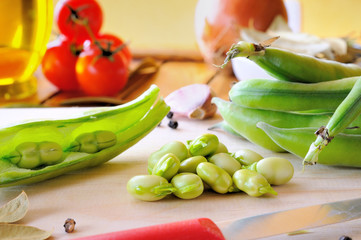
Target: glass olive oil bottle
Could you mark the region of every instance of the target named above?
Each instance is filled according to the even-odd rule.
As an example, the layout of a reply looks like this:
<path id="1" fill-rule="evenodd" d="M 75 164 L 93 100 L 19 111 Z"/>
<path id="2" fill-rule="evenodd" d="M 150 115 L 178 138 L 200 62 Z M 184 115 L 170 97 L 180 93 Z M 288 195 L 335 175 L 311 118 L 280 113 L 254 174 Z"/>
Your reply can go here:
<path id="1" fill-rule="evenodd" d="M 47 43 L 51 33 L 53 13 L 53 0 L 0 0 L 0 27 L 1 31 L 0 38 L 0 101 L 4 101 L 25 98 L 31 96 L 36 92 L 37 82 L 33 74 L 39 65 L 42 57 L 45 52 Z"/>

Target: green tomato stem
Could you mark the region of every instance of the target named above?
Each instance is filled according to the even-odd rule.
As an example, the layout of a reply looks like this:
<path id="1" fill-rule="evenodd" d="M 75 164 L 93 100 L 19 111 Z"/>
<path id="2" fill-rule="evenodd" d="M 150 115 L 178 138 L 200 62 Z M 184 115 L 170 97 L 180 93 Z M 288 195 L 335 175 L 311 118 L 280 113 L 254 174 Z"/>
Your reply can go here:
<path id="1" fill-rule="evenodd" d="M 80 19 L 76 16 L 73 14 L 71 15 L 71 19 L 74 23 L 84 26 L 90 37 L 93 42 L 96 42 L 97 40 L 89 25 L 89 22 L 87 18 L 81 19 Z M 70 6 L 69 8 L 71 9 Z"/>

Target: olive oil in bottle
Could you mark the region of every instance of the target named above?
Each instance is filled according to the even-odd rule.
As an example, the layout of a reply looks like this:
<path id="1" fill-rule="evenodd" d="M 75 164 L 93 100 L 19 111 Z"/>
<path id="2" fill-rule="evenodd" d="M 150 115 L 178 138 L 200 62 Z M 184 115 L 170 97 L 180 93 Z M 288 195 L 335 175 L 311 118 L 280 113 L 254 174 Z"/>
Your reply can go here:
<path id="1" fill-rule="evenodd" d="M 33 75 L 40 63 L 48 42 L 52 26 L 53 10 L 53 0 L 0 0 L 0 27 L 1 31 L 0 38 L 0 101 L 4 101 L 22 99 L 33 95 L 36 91 L 37 85 L 37 81 Z"/>

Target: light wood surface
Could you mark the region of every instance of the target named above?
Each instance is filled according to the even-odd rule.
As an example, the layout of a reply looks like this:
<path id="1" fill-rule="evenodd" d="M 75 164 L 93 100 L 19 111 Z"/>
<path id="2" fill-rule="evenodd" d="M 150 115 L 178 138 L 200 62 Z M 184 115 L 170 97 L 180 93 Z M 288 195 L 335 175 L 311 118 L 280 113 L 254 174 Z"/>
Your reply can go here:
<path id="1" fill-rule="evenodd" d="M 279 196 L 269 196 L 254 198 L 242 193 L 227 194 L 223 195 L 208 191 L 197 198 L 192 200 L 182 200 L 172 196 L 156 202 L 144 202 L 135 199 L 126 192 L 126 183 L 131 177 L 141 174 L 147 174 L 147 159 L 150 154 L 171 140 L 179 140 L 184 142 L 208 131 L 208 127 L 221 120 L 221 116 L 217 115 L 212 119 L 203 121 L 178 118 L 179 128 L 175 130 L 167 127 L 167 119 L 163 120 L 162 124 L 134 146 L 112 160 L 98 167 L 69 173 L 56 178 L 32 185 L 0 188 L 0 205 L 16 196 L 23 190 L 28 194 L 30 202 L 30 208 L 26 216 L 19 223 L 33 226 L 53 232 L 52 239 L 66 239 L 146 226 L 201 217 L 207 217 L 218 223 L 228 220 L 247 217 L 266 213 L 317 204 L 360 197 L 361 193 L 361 175 L 359 169 L 332 167 L 319 165 L 309 166 L 302 170 L 301 159 L 287 153 L 277 154 L 259 147 L 244 140 L 220 131 L 213 131 L 231 152 L 244 148 L 253 149 L 265 157 L 272 156 L 278 156 L 290 159 L 295 169 L 295 174 L 293 178 L 288 184 L 274 187 Z M 309 230 L 306 234 L 291 236 L 285 234 L 268 239 L 337 239 L 342 235 L 347 235 L 355 239 L 361 239 L 361 220 L 355 220 L 350 222 L 327 226 Z M 77 108 L 51 108 L 47 109 L 0 109 L 1 126 L 28 119 L 51 118 L 64 117 L 77 111 Z M 76 232 L 69 234 L 64 232 L 63 224 L 68 217 L 76 219 Z"/>

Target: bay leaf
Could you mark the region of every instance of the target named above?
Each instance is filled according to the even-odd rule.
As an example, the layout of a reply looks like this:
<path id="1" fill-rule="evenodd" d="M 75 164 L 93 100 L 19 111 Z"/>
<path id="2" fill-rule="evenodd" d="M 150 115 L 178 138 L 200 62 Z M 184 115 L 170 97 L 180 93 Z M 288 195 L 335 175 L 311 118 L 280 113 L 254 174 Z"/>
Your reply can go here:
<path id="1" fill-rule="evenodd" d="M 17 224 L 0 224 L 0 239 L 3 240 L 43 240 L 48 238 L 51 236 L 51 232 L 45 231 L 35 227 Z"/>
<path id="2" fill-rule="evenodd" d="M 29 201 L 27 196 L 25 192 L 23 190 L 23 192 L 13 199 L 8 202 L 0 208 L 0 223 L 12 223 L 17 221 L 23 218 L 27 212 L 29 207 Z"/>

